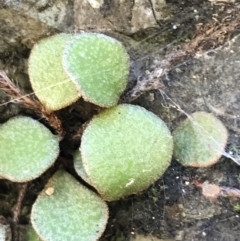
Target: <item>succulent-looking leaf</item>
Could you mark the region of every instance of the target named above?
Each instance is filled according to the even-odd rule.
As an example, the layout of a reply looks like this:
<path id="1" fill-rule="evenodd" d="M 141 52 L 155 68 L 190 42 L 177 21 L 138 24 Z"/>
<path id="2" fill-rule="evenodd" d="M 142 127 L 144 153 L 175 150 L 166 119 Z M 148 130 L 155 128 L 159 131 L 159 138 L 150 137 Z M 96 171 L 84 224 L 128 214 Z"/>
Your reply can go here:
<path id="1" fill-rule="evenodd" d="M 181 164 L 185 166 L 200 167 L 206 167 L 212 165 L 218 161 L 224 151 L 227 142 L 228 136 L 228 132 L 226 128 L 223 123 L 210 113 L 202 112 L 196 112 L 191 115 L 191 119 L 187 119 L 179 125 L 173 133 L 174 147 L 174 156 Z"/>
<path id="2" fill-rule="evenodd" d="M 106 203 L 97 195 L 80 184 L 72 177 L 67 173 L 63 171 L 58 171 L 50 180 L 43 191 L 38 197 L 32 208 L 31 217 L 31 221 L 36 232 L 43 240 L 50 241 L 95 241 L 100 237 L 105 228 L 108 217 L 108 209 Z M 46 195 L 45 190 L 50 187 L 54 189 L 54 193 L 51 195 Z"/>
<path id="3" fill-rule="evenodd" d="M 4 224 L 0 223 L 0 241 L 11 241 L 12 239 L 11 230 L 9 225 L 8 224 Z"/>
<path id="4" fill-rule="evenodd" d="M 28 225 L 26 228 L 26 240 L 29 241 L 41 241 L 40 237 L 38 236 L 36 232 L 31 225 Z"/>
<path id="5" fill-rule="evenodd" d="M 78 175 L 87 183 L 91 185 L 90 179 L 89 178 L 84 168 L 81 156 L 81 154 L 80 150 L 77 150 L 74 154 L 74 167 Z"/>
<path id="6" fill-rule="evenodd" d="M 45 39 L 36 44 L 32 50 L 29 60 L 29 72 L 31 84 L 34 91 L 37 96 L 41 102 L 45 107 L 51 111 L 58 110 L 67 106 L 71 104 L 77 100 L 81 96 L 75 84 L 71 80 L 65 72 L 62 66 L 62 57 L 64 48 L 68 41 L 69 41 L 74 37 L 69 34 L 58 34 Z"/>
<path id="7" fill-rule="evenodd" d="M 129 70 L 129 56 L 120 42 L 112 38 L 102 34 L 90 33 L 86 33 L 74 38 L 71 42 L 68 43 L 65 49 L 63 59 L 63 64 L 68 74 L 80 89 L 83 98 L 87 101 L 103 107 L 110 107 L 116 105 L 121 94 L 122 94 L 126 87 Z"/>
<path id="8" fill-rule="evenodd" d="M 164 172 L 169 165 L 171 160 L 173 145 L 172 137 L 165 123 L 158 117 L 154 114 L 139 106 L 123 104 L 103 111 L 92 119 L 83 133 L 81 145 L 81 151 L 84 167 L 92 184 L 98 191 L 104 199 L 109 201 L 116 200 L 122 197 L 142 191 L 159 178 Z"/>
<path id="9" fill-rule="evenodd" d="M 46 127 L 39 122 L 29 117 L 20 116 L 11 119 L 0 126 L 0 176 L 15 182 L 25 182 L 36 178 L 39 176 L 53 164 L 59 153 L 59 149 L 58 138 L 51 133 Z"/>
<path id="10" fill-rule="evenodd" d="M 6 231 L 5 228 L 6 230 L 5 225 L 0 224 L 0 241 L 6 241 Z"/>

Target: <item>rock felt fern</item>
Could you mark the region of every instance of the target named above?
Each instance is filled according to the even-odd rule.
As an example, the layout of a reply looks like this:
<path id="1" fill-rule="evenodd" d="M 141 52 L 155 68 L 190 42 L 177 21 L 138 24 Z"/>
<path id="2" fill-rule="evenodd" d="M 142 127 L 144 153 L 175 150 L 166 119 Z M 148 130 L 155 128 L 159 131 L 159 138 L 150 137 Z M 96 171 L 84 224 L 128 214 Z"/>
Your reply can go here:
<path id="1" fill-rule="evenodd" d="M 34 204 L 32 209 L 31 220 L 34 228 L 41 239 L 49 241 L 60 241 L 64 240 L 71 241 L 94 241 L 98 239 L 104 231 L 108 217 L 108 209 L 106 203 L 97 195 L 80 184 L 72 177 L 67 173 L 63 171 L 58 171 L 50 180 Z M 51 193 L 47 192 L 50 187 L 53 191 Z"/>
<path id="2" fill-rule="evenodd" d="M 38 236 L 36 232 L 31 225 L 29 225 L 27 226 L 25 231 L 27 231 L 23 234 L 26 234 L 23 236 L 25 236 L 27 241 L 41 241 L 40 237 Z"/>
<path id="3" fill-rule="evenodd" d="M 228 133 L 226 127 L 216 117 L 209 113 L 203 112 L 196 112 L 191 115 L 191 119 L 187 119 L 179 125 L 173 133 L 174 147 L 174 156 L 179 162 L 185 166 L 200 167 L 206 167 L 212 165 L 218 161 L 224 151 L 227 141 L 228 137 Z"/>
<path id="4" fill-rule="evenodd" d="M 162 176 L 170 163 L 174 146 L 174 157 L 185 166 L 192 166 L 203 167 L 214 164 L 220 157 L 224 150 L 227 140 L 227 130 L 220 121 L 210 114 L 202 112 L 195 113 L 175 130 L 172 136 L 166 125 L 159 117 L 139 106 L 124 104 L 116 105 L 126 86 L 129 69 L 129 58 L 121 43 L 107 36 L 100 34 L 89 33 L 72 35 L 64 34 L 56 35 L 41 41 L 34 47 L 29 60 L 29 72 L 32 85 L 35 92 L 42 104 L 36 113 L 43 109 L 49 113 L 67 106 L 74 102 L 81 96 L 87 101 L 110 109 L 105 109 L 88 121 L 82 135 L 80 148 L 74 155 L 74 167 L 83 180 L 94 187 L 101 197 L 88 189 L 78 182 L 69 174 L 64 171 L 57 171 L 48 182 L 45 188 L 39 195 L 33 206 L 31 214 L 31 220 L 34 231 L 30 229 L 28 234 L 31 240 L 59 241 L 96 241 L 104 231 L 108 217 L 108 209 L 106 204 L 103 200 L 112 201 L 120 199 L 132 194 L 138 193 L 145 189 Z M 28 117 L 16 117 L 0 126 L 0 177 L 6 178 L 15 182 L 26 182 L 38 177 L 50 166 L 54 163 L 59 153 L 59 139 L 40 123 Z M 64 154 L 69 150 L 63 150 Z M 48 118 L 49 124 L 52 119 Z"/>
<path id="5" fill-rule="evenodd" d="M 110 107 L 117 104 L 120 96 L 126 88 L 129 70 L 129 57 L 126 51 L 120 42 L 110 37 L 109 37 L 102 34 L 90 33 L 78 35 L 71 41 L 67 45 L 64 51 L 63 60 L 63 65 L 66 71 L 73 81 L 79 88 L 84 99 L 87 101 L 103 107 Z"/>
<path id="6" fill-rule="evenodd" d="M 32 87 L 35 93 L 41 102 L 47 109 L 51 111 L 58 110 L 67 106 L 71 104 L 77 100 L 81 96 L 75 85 L 64 70 L 62 65 L 62 61 L 63 51 L 66 45 L 73 37 L 73 35 L 67 34 L 59 34 L 45 39 L 36 44 L 32 50 L 29 60 L 29 74 Z"/>
<path id="7" fill-rule="evenodd" d="M 171 160 L 173 145 L 171 134 L 164 122 L 157 116 L 143 108 L 138 106 L 123 104 L 104 111 L 92 119 L 84 131 L 80 148 L 84 167 L 91 184 L 95 187 L 103 198 L 109 201 L 116 200 L 128 195 L 136 193 L 145 189 L 156 180 L 161 177 L 164 172 L 169 165 Z"/>
<path id="8" fill-rule="evenodd" d="M 12 239 L 11 231 L 10 229 L 10 225 L 2 223 L 0 223 L 0 241 L 11 241 Z"/>
<path id="9" fill-rule="evenodd" d="M 125 89 L 127 84 L 129 69 L 129 57 L 126 51 L 120 42 L 103 34 L 89 33 L 87 34 L 77 34 L 73 35 L 67 34 L 58 34 L 43 40 L 34 46 L 29 59 L 29 74 L 31 83 L 35 93 L 41 102 L 49 111 L 53 111 L 61 109 L 73 103 L 81 96 L 87 101 L 103 107 L 110 107 L 117 104 L 121 95 Z"/>
<path id="10" fill-rule="evenodd" d="M 29 117 L 20 116 L 11 119 L 0 126 L 0 151 L 1 155 L 0 160 L 0 176 L 15 182 L 25 182 L 37 178 L 53 164 L 58 156 L 59 150 L 58 138 L 51 133 L 47 128 L 37 121 Z"/>
<path id="11" fill-rule="evenodd" d="M 74 167 L 78 175 L 87 183 L 91 185 L 91 182 L 87 174 L 83 165 L 81 154 L 80 150 L 76 150 L 78 151 L 75 151 L 74 156 Z"/>

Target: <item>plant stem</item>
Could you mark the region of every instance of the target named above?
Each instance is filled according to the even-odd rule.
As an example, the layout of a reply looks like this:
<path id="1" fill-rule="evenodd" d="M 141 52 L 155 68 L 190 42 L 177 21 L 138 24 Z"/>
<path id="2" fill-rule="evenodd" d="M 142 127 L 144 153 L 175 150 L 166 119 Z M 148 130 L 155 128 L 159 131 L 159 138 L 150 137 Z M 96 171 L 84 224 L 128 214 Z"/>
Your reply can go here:
<path id="1" fill-rule="evenodd" d="M 13 241 L 19 241 L 19 219 L 21 212 L 21 211 L 23 200 L 25 196 L 27 190 L 28 184 L 29 183 L 25 183 L 20 185 L 17 201 L 17 202 L 13 209 L 13 223 L 12 227 Z"/>

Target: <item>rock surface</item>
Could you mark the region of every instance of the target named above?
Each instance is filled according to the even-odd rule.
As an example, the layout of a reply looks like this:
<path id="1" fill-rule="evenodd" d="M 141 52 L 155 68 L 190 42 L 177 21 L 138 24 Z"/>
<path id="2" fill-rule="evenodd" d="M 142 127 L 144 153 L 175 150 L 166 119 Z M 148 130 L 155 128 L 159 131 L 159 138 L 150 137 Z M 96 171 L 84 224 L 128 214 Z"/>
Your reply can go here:
<path id="1" fill-rule="evenodd" d="M 155 1 L 138 0 L 136 1 L 123 0 L 107 1 L 85 0 L 81 1 L 79 0 L 75 0 L 75 21 L 77 30 L 88 30 L 90 29 L 96 31 L 114 31 L 126 34 L 134 33 L 140 30 L 151 28 L 158 27 L 157 21 L 162 19 L 166 17 L 164 13 L 163 9 L 166 5 L 165 0 Z"/>

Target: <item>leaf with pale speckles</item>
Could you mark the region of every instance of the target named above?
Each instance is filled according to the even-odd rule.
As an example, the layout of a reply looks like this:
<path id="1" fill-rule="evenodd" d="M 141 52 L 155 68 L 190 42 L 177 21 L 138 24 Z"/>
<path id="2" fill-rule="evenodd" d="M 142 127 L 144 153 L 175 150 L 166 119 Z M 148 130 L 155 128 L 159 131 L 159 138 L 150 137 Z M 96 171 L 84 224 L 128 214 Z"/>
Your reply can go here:
<path id="1" fill-rule="evenodd" d="M 164 122 L 156 115 L 139 106 L 123 104 L 105 110 L 91 120 L 83 133 L 80 150 L 84 168 L 91 183 L 98 191 L 104 199 L 110 201 L 119 199 L 125 196 L 139 192 L 145 189 L 162 176 L 162 175 L 169 165 L 172 157 L 173 142 L 171 134 Z"/>
<path id="2" fill-rule="evenodd" d="M 177 127 L 173 133 L 174 147 L 174 156 L 181 164 L 185 166 L 200 167 L 205 167 L 210 166 L 214 164 L 219 160 L 221 156 L 224 151 L 227 141 L 228 137 L 228 132 L 226 128 L 220 120 L 210 113 L 204 112 L 195 112 L 189 118 L 184 121 Z"/>
<path id="3" fill-rule="evenodd" d="M 57 171 L 47 184 L 45 188 L 46 189 L 50 187 L 54 188 L 54 192 L 51 196 L 46 194 L 45 190 L 39 195 L 33 206 L 31 214 L 31 222 L 38 235 L 44 240 L 51 241 L 60 241 L 64 240 L 71 241 L 94 241 L 98 239 L 104 231 L 108 217 L 108 208 L 105 202 L 96 194 L 89 190 L 79 183 L 69 174 L 63 171 Z"/>
<path id="4" fill-rule="evenodd" d="M 117 104 L 120 96 L 126 88 L 129 71 L 129 57 L 126 51 L 120 42 L 112 38 L 102 34 L 92 33 L 85 33 L 87 34 L 82 34 L 76 37 L 71 41 L 68 42 L 64 51 L 63 60 L 63 65 L 67 73 L 80 90 L 83 97 L 86 101 L 90 102 L 103 107 L 110 107 Z"/>
<path id="5" fill-rule="evenodd" d="M 74 35 L 66 34 L 58 34 L 42 40 L 37 44 L 33 47 L 29 60 L 29 73 L 31 84 L 36 95 L 44 106 L 49 110 L 53 111 L 61 109 L 75 102 L 80 96 L 80 92 L 78 91 L 76 86 L 71 80 L 65 72 L 62 66 L 62 59 L 63 51 L 67 42 L 74 38 Z"/>
<path id="6" fill-rule="evenodd" d="M 0 126 L 0 176 L 15 182 L 24 182 L 29 181 L 38 177 L 52 165 L 58 156 L 59 152 L 59 148 L 58 137 L 53 135 L 46 127 L 39 122 L 29 117 L 20 116 L 11 119 Z"/>

